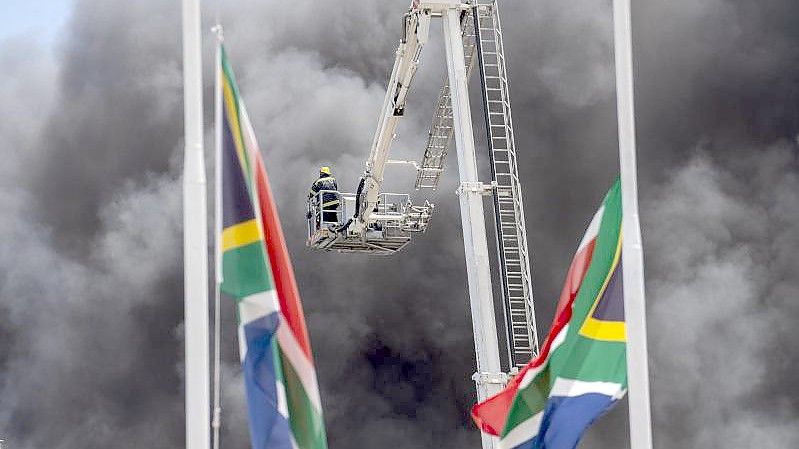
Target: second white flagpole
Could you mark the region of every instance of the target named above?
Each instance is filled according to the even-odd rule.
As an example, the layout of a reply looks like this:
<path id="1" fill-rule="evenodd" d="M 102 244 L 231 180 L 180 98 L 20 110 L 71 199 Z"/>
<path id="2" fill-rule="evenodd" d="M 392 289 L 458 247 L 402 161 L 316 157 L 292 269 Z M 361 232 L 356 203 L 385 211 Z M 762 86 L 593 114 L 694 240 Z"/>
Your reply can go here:
<path id="1" fill-rule="evenodd" d="M 630 0 L 614 0 L 614 35 L 618 124 L 623 217 L 622 222 L 622 267 L 624 278 L 625 313 L 627 340 L 628 393 L 631 449 L 652 449 L 651 411 L 649 385 L 644 273 L 643 268 L 643 253 L 638 206 L 633 74 L 631 17 Z"/>
<path id="2" fill-rule="evenodd" d="M 208 260 L 206 178 L 203 139 L 202 65 L 201 44 L 201 13 L 199 0 L 182 0 L 184 106 L 184 135 L 185 141 L 183 183 L 184 276 L 185 399 L 186 429 L 186 449 L 208 449 L 210 441 L 209 343 L 208 290 Z"/>
<path id="3" fill-rule="evenodd" d="M 214 331 L 213 392 L 212 445 L 213 449 L 219 449 L 220 443 L 221 413 L 221 284 L 223 280 L 222 271 L 221 249 L 222 215 L 222 131 L 223 109 L 222 96 L 222 54 L 223 34 L 222 25 L 218 23 L 212 30 L 217 38 L 216 50 L 214 103 L 215 119 L 214 129 L 215 145 L 214 171 L 215 235 L 215 274 Z"/>

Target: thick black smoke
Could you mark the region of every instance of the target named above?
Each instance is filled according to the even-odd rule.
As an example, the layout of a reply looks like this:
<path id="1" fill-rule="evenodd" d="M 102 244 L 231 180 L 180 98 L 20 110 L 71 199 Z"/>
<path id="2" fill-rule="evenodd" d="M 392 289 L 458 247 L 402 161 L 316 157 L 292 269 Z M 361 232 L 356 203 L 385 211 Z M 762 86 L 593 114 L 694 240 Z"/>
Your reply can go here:
<path id="1" fill-rule="evenodd" d="M 182 311 L 180 170 L 182 129 L 179 4 L 148 0 L 114 4 L 98 0 L 78 0 L 54 53 L 21 36 L 0 42 L 0 116 L 0 211 L 0 435 L 12 448 L 175 448 L 183 445 L 182 384 Z M 787 0 L 690 2 L 645 0 L 634 5 L 639 156 L 647 268 L 655 440 L 657 447 L 797 447 L 799 397 L 795 384 L 799 275 L 797 140 L 799 129 L 799 5 Z M 431 197 L 438 205 L 430 230 L 402 253 L 388 258 L 314 253 L 304 247 L 303 197 L 319 165 L 332 165 L 344 189 L 354 188 L 371 140 L 406 2 L 220 0 L 230 55 L 261 144 L 295 264 L 317 362 L 331 448 L 361 448 L 389 442 L 398 449 L 478 447 L 479 439 L 467 416 L 473 399 L 473 351 L 458 207 L 453 193 L 457 179 L 453 152 L 442 187 Z M 618 171 L 610 1 L 526 2 L 501 1 L 531 248 L 540 326 L 545 333 L 567 264 L 591 214 Z M 418 158 L 444 67 L 440 30 L 434 29 L 396 147 L 397 158 Z M 247 448 L 246 418 L 238 369 L 232 305 L 224 313 L 223 445 L 230 448 Z M 580 447 L 624 447 L 627 430 L 623 405 L 601 420 Z M 392 166 L 390 190 L 411 191 L 413 173 Z M 210 120 L 212 38 L 206 34 L 207 116 Z M 206 18 L 214 17 L 215 2 L 210 2 Z"/>

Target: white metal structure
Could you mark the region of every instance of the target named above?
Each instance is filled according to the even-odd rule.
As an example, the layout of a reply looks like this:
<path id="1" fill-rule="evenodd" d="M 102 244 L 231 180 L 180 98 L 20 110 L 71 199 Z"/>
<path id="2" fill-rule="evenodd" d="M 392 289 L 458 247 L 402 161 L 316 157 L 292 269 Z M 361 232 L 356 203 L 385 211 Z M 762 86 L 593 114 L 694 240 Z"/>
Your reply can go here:
<path id="1" fill-rule="evenodd" d="M 647 346 L 645 291 L 642 242 L 638 209 L 633 74 L 632 41 L 630 9 L 630 0 L 614 0 L 614 33 L 619 143 L 623 217 L 622 222 L 622 268 L 624 275 L 623 287 L 627 341 L 627 355 L 630 439 L 632 449 L 652 449 L 652 435 Z"/>
<path id="2" fill-rule="evenodd" d="M 483 202 L 485 196 L 492 195 L 495 215 L 499 276 L 501 280 L 506 333 L 508 372 L 527 363 L 538 352 L 528 250 L 511 112 L 501 27 L 495 0 L 447 1 L 414 0 L 404 19 L 404 33 L 398 49 L 364 175 L 355 194 L 339 193 L 342 205 L 325 219 L 319 195 L 309 201 L 309 246 L 319 249 L 390 254 L 406 246 L 413 232 L 424 232 L 434 207 L 427 202 L 422 206 L 412 206 L 406 196 L 396 195 L 391 198 L 379 192 L 398 124 L 406 109 L 406 99 L 419 63 L 421 51 L 428 38 L 431 18 L 441 18 L 443 23 L 447 68 L 447 74 L 439 96 L 421 163 L 409 162 L 417 168 L 416 189 L 437 189 L 450 142 L 454 139 L 457 153 L 460 182 L 457 192 L 460 202 L 470 302 L 477 359 L 476 381 L 479 401 L 498 392 L 509 379 L 501 366 Z M 479 61 L 492 178 L 490 183 L 481 183 L 479 179 L 468 87 L 468 79 L 475 61 Z M 483 434 L 483 448 L 495 447 L 493 439 Z"/>
<path id="3" fill-rule="evenodd" d="M 477 364 L 477 372 L 474 377 L 477 387 L 478 402 L 499 392 L 506 380 L 501 370 L 491 280 L 491 275 L 482 198 L 488 188 L 479 182 L 470 107 L 461 28 L 461 8 L 449 7 L 444 12 L 444 33 L 454 132 L 461 184 L 458 190 L 460 203 L 470 300 Z M 496 442 L 494 437 L 481 433 L 483 448 L 493 448 Z"/>
<path id="4" fill-rule="evenodd" d="M 208 288 L 208 266 L 206 180 L 203 142 L 201 33 L 199 0 L 182 0 L 184 91 L 184 126 L 185 142 L 183 179 L 184 283 L 185 393 L 186 432 L 186 449 L 209 449 L 210 441 L 209 345 Z"/>

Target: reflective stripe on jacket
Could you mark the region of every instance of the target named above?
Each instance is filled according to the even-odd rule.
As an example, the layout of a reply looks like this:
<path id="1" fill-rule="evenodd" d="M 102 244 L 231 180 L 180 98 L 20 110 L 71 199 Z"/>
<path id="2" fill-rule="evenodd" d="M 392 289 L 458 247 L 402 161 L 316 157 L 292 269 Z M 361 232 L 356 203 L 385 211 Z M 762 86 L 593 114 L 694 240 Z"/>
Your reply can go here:
<path id="1" fill-rule="evenodd" d="M 322 208 L 330 208 L 339 204 L 338 187 L 335 178 L 331 176 L 326 176 L 320 178 L 315 181 L 310 190 L 309 195 L 311 198 L 321 191 L 332 191 L 323 193 L 322 204 Z"/>

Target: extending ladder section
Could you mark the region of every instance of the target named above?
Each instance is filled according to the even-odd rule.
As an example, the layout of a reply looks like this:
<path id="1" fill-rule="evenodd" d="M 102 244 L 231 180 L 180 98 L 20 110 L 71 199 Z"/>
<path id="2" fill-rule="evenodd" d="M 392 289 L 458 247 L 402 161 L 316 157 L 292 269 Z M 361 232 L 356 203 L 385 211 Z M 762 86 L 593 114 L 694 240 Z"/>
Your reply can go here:
<path id="1" fill-rule="evenodd" d="M 453 133 L 453 120 L 448 76 L 445 75 L 437 101 L 425 149 L 424 156 L 418 169 L 415 184 L 415 189 L 436 189 L 443 171 L 443 165 Z M 473 20 L 470 12 L 463 15 L 461 23 L 465 62 L 468 80 L 474 65 L 476 47 L 474 29 L 472 24 Z"/>
<path id="2" fill-rule="evenodd" d="M 508 80 L 500 20 L 496 0 L 473 0 L 472 16 L 476 51 L 479 63 L 488 141 L 494 187 L 493 194 L 498 252 L 501 272 L 509 356 L 511 368 L 524 366 L 539 351 L 532 290 L 531 274 L 521 188 L 518 174 L 517 155 L 510 103 Z"/>
<path id="3" fill-rule="evenodd" d="M 502 281 L 503 306 L 510 367 L 522 367 L 534 356 L 538 354 L 538 342 L 532 291 L 531 275 L 521 189 L 518 174 L 515 145 L 501 27 L 496 0 L 472 0 L 473 8 L 463 16 L 461 24 L 467 77 L 476 64 L 480 66 L 481 80 L 492 174 L 493 192 L 498 254 Z M 453 120 L 448 77 L 445 76 L 437 101 L 422 161 L 417 170 L 416 189 L 437 189 L 443 170 L 443 166 L 453 134 Z"/>

